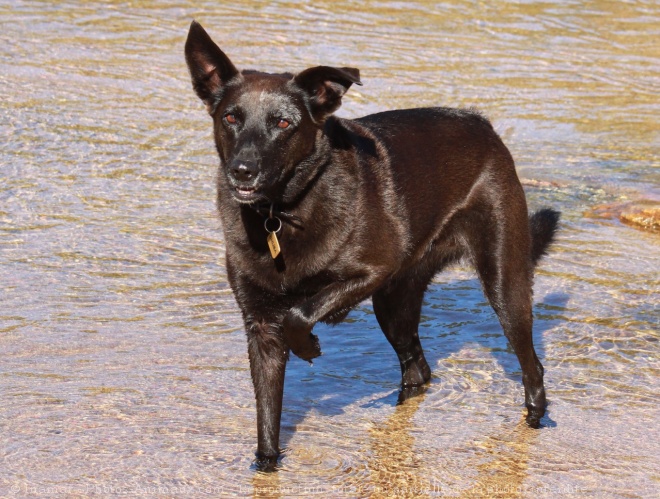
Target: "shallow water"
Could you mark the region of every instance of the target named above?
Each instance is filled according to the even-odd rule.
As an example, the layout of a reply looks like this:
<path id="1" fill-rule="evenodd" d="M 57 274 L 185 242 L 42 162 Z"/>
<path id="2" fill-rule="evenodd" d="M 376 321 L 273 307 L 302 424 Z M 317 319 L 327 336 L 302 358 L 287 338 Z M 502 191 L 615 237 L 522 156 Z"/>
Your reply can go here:
<path id="1" fill-rule="evenodd" d="M 593 214 L 593 207 L 643 198 L 660 200 L 660 47 L 660 7 L 656 1 L 464 1 L 443 2 L 240 2 L 0 2 L 0 175 L 0 435 L 0 496 L 265 496 L 402 497 L 406 496 L 597 497 L 654 497 L 658 487 L 658 422 L 660 237 Z M 337 327 L 317 326 L 325 355 L 311 366 L 295 358 L 288 364 L 282 442 L 287 449 L 280 473 L 264 475 L 250 468 L 256 446 L 255 410 L 240 316 L 225 279 L 223 234 L 214 210 L 215 157 L 209 119 L 191 89 L 183 57 L 184 36 L 193 17 L 202 23 L 239 67 L 293 72 L 317 64 L 359 66 L 365 86 L 351 89 L 339 114 L 348 118 L 391 108 L 425 105 L 476 106 L 491 118 L 514 154 L 532 208 L 551 205 L 564 213 L 560 240 L 538 270 L 535 288 L 535 344 L 545 368 L 550 409 L 542 431 L 526 429 L 519 367 L 470 269 L 456 268 L 437 277 L 426 298 L 420 332 L 434 376 L 426 394 L 396 407 L 399 367 L 366 302 Z"/>

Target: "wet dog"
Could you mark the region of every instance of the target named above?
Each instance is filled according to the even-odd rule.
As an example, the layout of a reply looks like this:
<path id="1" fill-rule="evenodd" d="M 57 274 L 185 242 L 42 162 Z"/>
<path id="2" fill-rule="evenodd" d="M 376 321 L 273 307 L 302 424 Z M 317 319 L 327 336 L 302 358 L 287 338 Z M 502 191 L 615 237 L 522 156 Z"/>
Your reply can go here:
<path id="1" fill-rule="evenodd" d="M 195 91 L 213 119 L 214 137 L 221 164 L 217 182 L 219 212 L 224 229 L 228 278 L 244 320 L 257 407 L 258 463 L 268 466 L 277 461 L 285 368 L 290 352 L 309 362 L 322 353 L 312 329 L 317 322 L 338 323 L 359 303 L 371 296 L 377 321 L 399 358 L 402 375 L 402 400 L 430 381 L 431 374 L 417 332 L 424 292 L 433 277 L 446 266 L 462 258 L 474 264 L 484 290 L 521 365 L 528 425 L 538 427 L 546 405 L 542 368 L 532 343 L 532 284 L 534 267 L 553 239 L 560 213 L 546 208 L 528 217 L 526 201 L 511 155 L 487 119 L 473 111 L 444 108 L 424 108 L 388 111 L 349 121 L 333 116 L 351 84 L 361 85 L 358 69 L 317 66 L 295 74 L 270 74 L 249 70 L 239 71 L 197 22 L 192 22 L 184 51 Z"/>

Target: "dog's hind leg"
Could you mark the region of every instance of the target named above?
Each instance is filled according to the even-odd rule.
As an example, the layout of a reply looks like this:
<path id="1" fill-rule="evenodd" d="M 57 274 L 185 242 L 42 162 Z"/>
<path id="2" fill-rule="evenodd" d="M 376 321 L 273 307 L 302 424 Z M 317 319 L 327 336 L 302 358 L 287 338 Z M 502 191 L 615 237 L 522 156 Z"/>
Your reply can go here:
<path id="1" fill-rule="evenodd" d="M 405 276 L 390 283 L 376 292 L 373 296 L 373 305 L 377 320 L 386 337 L 394 349 L 399 359 L 402 376 L 401 391 L 399 399 L 400 402 L 420 392 L 422 386 L 431 379 L 431 371 L 424 356 L 418 333 L 418 326 L 420 318 L 423 297 L 429 280 Z"/>
<path id="2" fill-rule="evenodd" d="M 520 363 L 525 394 L 525 403 L 528 410 L 527 422 L 530 427 L 539 427 L 541 418 L 545 414 L 546 399 L 543 381 L 544 371 L 533 346 L 532 331 L 532 282 L 533 262 L 531 256 L 530 236 L 524 205 L 518 205 L 516 210 L 515 202 L 511 201 L 507 208 L 506 221 L 504 211 L 494 210 L 487 215 L 483 213 L 467 232 L 473 260 L 486 295 L 491 305 L 497 314 L 505 335 L 510 343 Z"/>

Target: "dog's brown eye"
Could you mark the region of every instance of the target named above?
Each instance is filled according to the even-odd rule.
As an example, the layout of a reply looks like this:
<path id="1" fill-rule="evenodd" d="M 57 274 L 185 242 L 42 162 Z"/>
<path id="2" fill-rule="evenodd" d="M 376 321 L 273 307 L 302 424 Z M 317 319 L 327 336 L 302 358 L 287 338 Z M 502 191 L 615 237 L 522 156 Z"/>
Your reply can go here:
<path id="1" fill-rule="evenodd" d="M 237 120 L 236 119 L 235 115 L 231 114 L 227 114 L 225 117 L 225 120 L 229 123 L 231 124 L 235 124 Z"/>
<path id="2" fill-rule="evenodd" d="M 289 127 L 290 125 L 290 124 L 287 120 L 283 119 L 279 119 L 278 124 L 277 126 L 282 129 L 285 129 Z"/>

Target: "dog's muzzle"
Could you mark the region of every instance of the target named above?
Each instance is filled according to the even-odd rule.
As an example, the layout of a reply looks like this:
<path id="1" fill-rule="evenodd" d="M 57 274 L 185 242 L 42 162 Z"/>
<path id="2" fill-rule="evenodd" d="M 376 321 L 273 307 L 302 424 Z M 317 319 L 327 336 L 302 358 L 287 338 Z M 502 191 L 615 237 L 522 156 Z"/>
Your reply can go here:
<path id="1" fill-rule="evenodd" d="M 252 202 L 262 197 L 258 188 L 258 181 L 260 170 L 260 166 L 258 161 L 241 159 L 236 159 L 231 162 L 228 171 L 229 180 L 234 190 L 234 197 L 240 202 Z"/>

